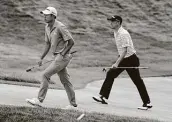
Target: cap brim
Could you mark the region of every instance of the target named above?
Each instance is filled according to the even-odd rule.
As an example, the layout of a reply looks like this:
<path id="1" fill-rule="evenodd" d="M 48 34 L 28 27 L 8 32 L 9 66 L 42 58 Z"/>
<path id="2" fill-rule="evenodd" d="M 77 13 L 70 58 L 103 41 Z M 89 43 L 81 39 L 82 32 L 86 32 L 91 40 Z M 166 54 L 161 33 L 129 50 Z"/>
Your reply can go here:
<path id="1" fill-rule="evenodd" d="M 39 12 L 42 14 L 49 15 L 47 14 L 52 14 L 50 11 L 46 10 Z"/>
<path id="2" fill-rule="evenodd" d="M 111 18 L 107 18 L 107 20 L 111 20 Z"/>
<path id="3" fill-rule="evenodd" d="M 107 18 L 107 20 L 112 21 L 114 20 L 111 18 Z"/>

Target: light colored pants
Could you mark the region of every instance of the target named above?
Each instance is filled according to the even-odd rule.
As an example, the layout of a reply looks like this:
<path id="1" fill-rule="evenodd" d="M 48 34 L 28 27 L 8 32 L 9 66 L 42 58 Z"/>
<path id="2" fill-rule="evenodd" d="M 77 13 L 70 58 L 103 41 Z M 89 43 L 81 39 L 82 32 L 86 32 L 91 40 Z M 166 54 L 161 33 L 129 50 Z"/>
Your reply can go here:
<path id="1" fill-rule="evenodd" d="M 57 73 L 60 79 L 60 80 L 64 87 L 66 91 L 69 101 L 71 105 L 75 105 L 76 103 L 75 97 L 75 93 L 73 87 L 74 86 L 70 83 L 69 79 L 69 75 L 67 71 L 67 66 L 72 58 L 72 55 L 70 54 L 66 54 L 66 55 L 63 59 L 62 56 L 59 54 L 58 54 L 55 59 L 44 71 L 42 75 L 42 82 L 38 95 L 38 100 L 39 98 L 40 102 L 44 102 L 42 101 L 44 100 L 47 93 L 48 88 L 50 80 L 50 77 L 55 74 Z"/>

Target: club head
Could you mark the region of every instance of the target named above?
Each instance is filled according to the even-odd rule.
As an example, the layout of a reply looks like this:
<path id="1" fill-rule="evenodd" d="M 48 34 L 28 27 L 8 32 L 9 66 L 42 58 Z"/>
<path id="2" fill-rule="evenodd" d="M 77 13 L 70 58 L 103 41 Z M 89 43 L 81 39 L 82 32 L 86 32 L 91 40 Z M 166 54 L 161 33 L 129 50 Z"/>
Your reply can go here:
<path id="1" fill-rule="evenodd" d="M 73 54 L 77 52 L 78 51 L 75 51 L 71 52 L 71 54 Z"/>
<path id="2" fill-rule="evenodd" d="M 106 68 L 102 68 L 104 69 L 101 71 L 106 72 Z"/>
<path id="3" fill-rule="evenodd" d="M 31 71 L 31 68 L 30 68 L 25 71 L 27 72 Z"/>

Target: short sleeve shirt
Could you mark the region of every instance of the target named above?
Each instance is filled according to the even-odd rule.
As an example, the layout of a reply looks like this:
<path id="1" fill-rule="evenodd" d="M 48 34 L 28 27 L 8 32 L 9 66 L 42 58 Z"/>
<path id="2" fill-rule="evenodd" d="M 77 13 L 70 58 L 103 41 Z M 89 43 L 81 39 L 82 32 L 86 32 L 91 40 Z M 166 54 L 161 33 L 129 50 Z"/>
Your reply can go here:
<path id="1" fill-rule="evenodd" d="M 127 47 L 127 53 L 124 58 L 128 57 L 134 54 L 135 52 L 136 54 L 136 51 L 133 45 L 133 43 L 130 35 L 128 31 L 126 30 L 121 26 L 117 32 L 114 32 L 114 35 L 115 41 L 119 55 L 122 55 L 124 48 L 125 47 Z"/>
<path id="2" fill-rule="evenodd" d="M 50 29 L 47 24 L 45 27 L 45 40 L 46 42 L 50 42 L 51 44 L 51 48 L 56 48 L 55 49 L 57 51 L 55 52 L 60 51 L 64 49 L 66 45 L 66 41 L 70 39 L 73 39 L 70 32 L 68 30 L 66 26 L 62 23 L 56 20 L 51 30 Z M 55 50 L 53 49 L 51 49 L 53 50 Z"/>

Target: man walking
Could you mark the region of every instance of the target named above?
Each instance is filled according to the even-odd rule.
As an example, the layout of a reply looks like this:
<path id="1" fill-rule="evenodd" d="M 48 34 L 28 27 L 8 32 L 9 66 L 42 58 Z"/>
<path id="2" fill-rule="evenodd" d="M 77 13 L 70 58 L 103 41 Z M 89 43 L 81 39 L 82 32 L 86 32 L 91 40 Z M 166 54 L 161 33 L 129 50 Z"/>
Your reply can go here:
<path id="1" fill-rule="evenodd" d="M 103 104 L 107 104 L 107 101 L 106 101 L 109 97 L 110 92 L 115 78 L 117 78 L 119 74 L 126 70 L 133 82 L 136 86 L 138 90 L 140 95 L 143 102 L 143 107 L 142 105 L 141 109 L 147 109 L 152 107 L 152 105 L 150 103 L 150 99 L 148 94 L 144 83 L 141 77 L 140 76 L 139 69 L 133 68 L 117 68 L 120 67 L 137 67 L 140 65 L 139 60 L 139 58 L 137 57 L 135 48 L 134 48 L 132 40 L 130 35 L 129 32 L 122 27 L 122 18 L 119 16 L 116 15 L 109 18 L 107 19 L 111 22 L 111 26 L 113 30 L 114 28 L 114 35 L 115 41 L 117 48 L 119 56 L 117 60 L 112 66 L 108 72 L 107 72 L 105 80 L 102 86 L 99 94 L 101 95 L 97 97 L 93 97 L 94 100 Z"/>
<path id="2" fill-rule="evenodd" d="M 67 93 L 70 104 L 67 108 L 76 107 L 77 107 L 75 96 L 75 93 L 72 85 L 69 80 L 69 75 L 67 71 L 67 66 L 70 61 L 72 57 L 70 53 L 70 51 L 73 45 L 74 45 L 74 41 L 70 33 L 64 24 L 56 20 L 57 14 L 57 10 L 53 7 L 48 7 L 43 11 L 40 12 L 44 15 L 45 22 L 48 24 L 45 27 L 45 40 L 46 46 L 45 44 L 45 49 L 41 57 L 40 56 L 40 61 L 37 63 L 41 66 L 42 65 L 42 61 L 49 51 L 50 49 L 54 59 L 50 65 L 45 69 L 42 75 L 42 83 L 40 87 L 39 93 L 37 98 L 30 99 L 26 99 L 27 102 L 33 105 L 37 105 L 40 106 L 43 102 L 46 96 L 51 76 L 57 73 Z"/>

